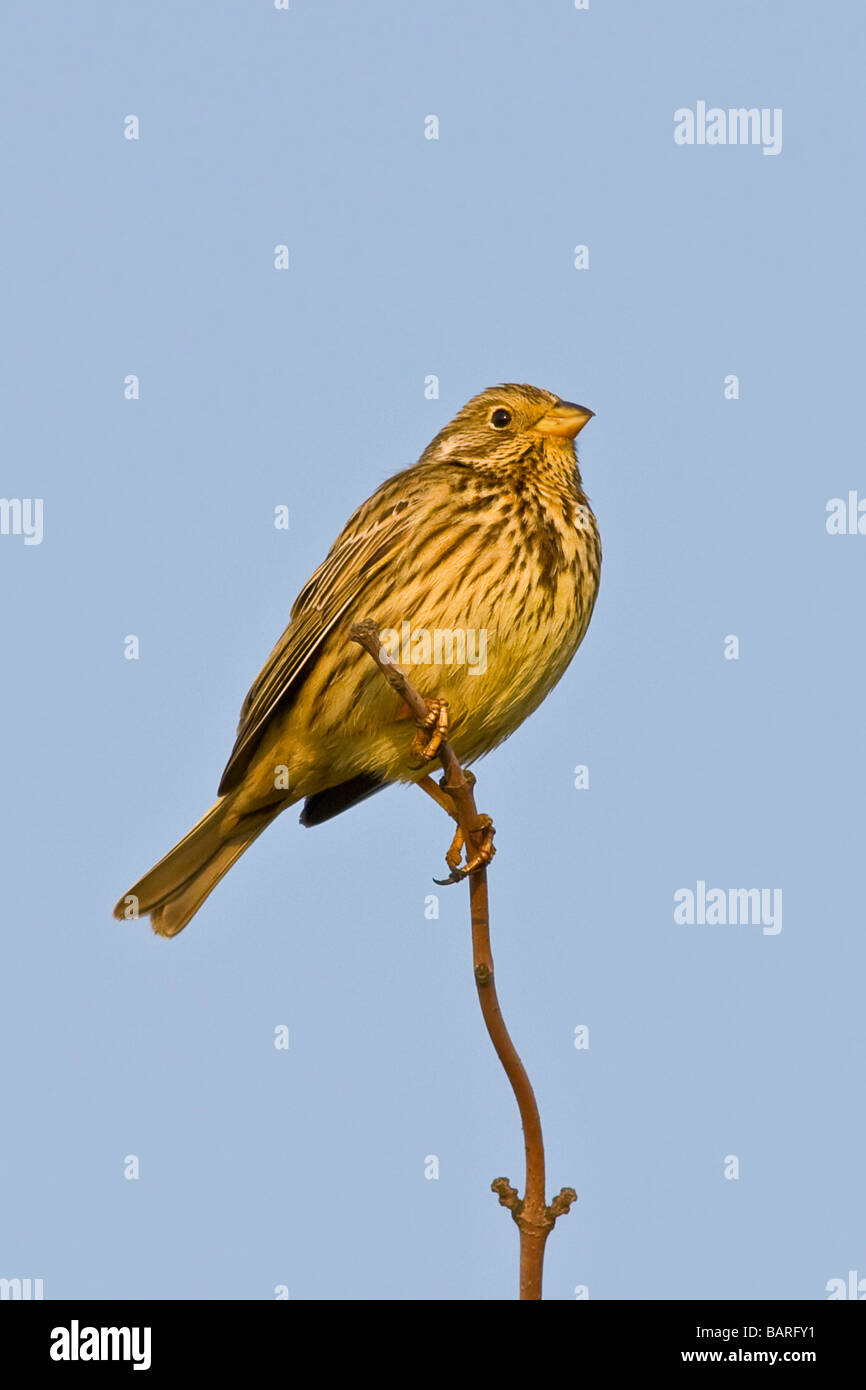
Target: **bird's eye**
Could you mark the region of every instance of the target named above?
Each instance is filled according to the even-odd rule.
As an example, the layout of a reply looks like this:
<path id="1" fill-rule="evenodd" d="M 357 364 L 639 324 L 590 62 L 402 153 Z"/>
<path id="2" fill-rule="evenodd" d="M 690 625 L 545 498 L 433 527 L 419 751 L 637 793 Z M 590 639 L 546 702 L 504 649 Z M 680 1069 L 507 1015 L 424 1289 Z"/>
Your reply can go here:
<path id="1" fill-rule="evenodd" d="M 493 413 L 491 417 L 491 422 L 494 427 L 498 429 L 502 429 L 508 426 L 511 422 L 512 417 L 509 411 L 503 408 L 498 408 Z"/>

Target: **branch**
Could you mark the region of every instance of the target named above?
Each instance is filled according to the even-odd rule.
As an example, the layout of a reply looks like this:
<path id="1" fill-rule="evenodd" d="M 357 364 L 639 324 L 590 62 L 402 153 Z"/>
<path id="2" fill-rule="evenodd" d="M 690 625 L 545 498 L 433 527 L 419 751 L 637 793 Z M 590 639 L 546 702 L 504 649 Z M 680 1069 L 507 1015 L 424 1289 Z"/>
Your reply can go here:
<path id="1" fill-rule="evenodd" d="M 545 1163 L 541 1122 L 532 1086 L 504 1022 L 496 992 L 490 934 L 486 867 L 483 863 L 469 874 L 470 904 L 474 976 L 483 1018 L 489 1035 L 515 1095 L 523 1128 L 526 1164 L 525 1196 L 521 1199 L 506 1178 L 498 1178 L 491 1184 L 502 1205 L 509 1208 L 520 1232 L 520 1300 L 541 1300 L 544 1248 L 558 1216 L 566 1214 L 577 1196 L 573 1188 L 564 1188 L 548 1207 L 545 1201 Z M 447 739 L 437 750 L 445 775 L 441 785 L 453 802 L 454 814 L 464 838 L 468 862 L 480 852 L 485 832 L 489 835 L 489 818 L 479 816 L 473 792 L 474 776 L 467 777 Z M 368 619 L 351 627 L 349 636 L 369 653 L 390 685 L 404 701 L 421 727 L 428 716 L 428 705 L 404 673 L 384 652 L 377 624 Z"/>

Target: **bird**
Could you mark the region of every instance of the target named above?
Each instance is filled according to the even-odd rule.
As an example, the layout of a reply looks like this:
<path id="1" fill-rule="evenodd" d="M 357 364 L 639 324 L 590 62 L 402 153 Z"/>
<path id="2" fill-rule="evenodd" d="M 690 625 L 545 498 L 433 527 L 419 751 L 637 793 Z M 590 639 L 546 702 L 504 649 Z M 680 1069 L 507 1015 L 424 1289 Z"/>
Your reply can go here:
<path id="1" fill-rule="evenodd" d="M 282 810 L 303 800 L 302 825 L 317 826 L 394 783 L 415 783 L 429 791 L 443 732 L 464 768 L 497 747 L 537 708 L 568 668 L 589 626 L 599 587 L 602 552 L 598 526 L 582 484 L 574 440 L 595 412 L 535 386 L 507 383 L 477 393 L 435 436 L 416 463 L 391 476 L 355 511 L 295 601 L 286 627 L 244 700 L 235 742 L 211 807 L 182 840 L 121 897 L 113 912 L 119 920 L 149 916 L 156 935 L 173 938 L 184 928 L 229 869 Z M 355 621 L 374 620 L 389 658 L 404 666 L 430 711 L 425 730 L 349 631 Z"/>

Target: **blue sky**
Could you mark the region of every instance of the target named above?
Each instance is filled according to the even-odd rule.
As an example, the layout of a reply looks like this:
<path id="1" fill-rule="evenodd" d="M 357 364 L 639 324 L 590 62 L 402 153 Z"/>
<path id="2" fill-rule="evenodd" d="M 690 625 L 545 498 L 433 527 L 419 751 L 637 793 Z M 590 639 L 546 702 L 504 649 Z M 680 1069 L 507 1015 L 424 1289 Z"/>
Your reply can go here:
<path id="1" fill-rule="evenodd" d="M 516 1290 L 517 1232 L 488 1189 L 500 1173 L 522 1183 L 522 1143 L 513 1101 L 484 1034 L 472 981 L 466 889 L 442 889 L 437 921 L 423 913 L 449 834 L 444 817 L 415 790 L 392 790 L 313 832 L 288 812 L 258 841 L 176 941 L 110 918 L 116 896 L 187 830 L 213 798 L 244 694 L 284 625 L 291 602 L 356 504 L 419 452 L 468 397 L 497 381 L 531 381 L 597 411 L 578 443 L 606 557 L 598 606 L 582 650 L 540 712 L 477 769 L 479 806 L 495 817 L 499 852 L 489 878 L 500 999 L 542 1106 L 551 1192 L 573 1184 L 580 1200 L 548 1243 L 546 1297 L 637 1298 L 824 1298 L 826 1281 L 866 1267 L 862 1171 L 863 787 L 863 535 L 828 535 L 826 503 L 866 487 L 862 445 L 862 13 L 844 3 L 614 3 L 341 3 L 49 4 L 4 10 L 5 498 L 44 499 L 42 544 L 3 534 L 3 902 L 0 1277 L 41 1277 L 49 1297 L 291 1298 L 511 1298 Z M 783 149 L 676 145 L 673 112 L 698 105 L 782 110 Z M 675 923 L 674 893 L 698 886 L 782 890 L 783 929 Z M 124 660 L 126 635 L 139 636 L 140 660 Z M 289 246 L 290 270 L 273 269 L 278 244 Z M 272 526 L 278 504 L 290 508 L 288 532 Z M 574 246 L 589 247 L 589 269 L 574 269 Z M 127 375 L 139 376 L 140 399 L 123 398 Z"/>

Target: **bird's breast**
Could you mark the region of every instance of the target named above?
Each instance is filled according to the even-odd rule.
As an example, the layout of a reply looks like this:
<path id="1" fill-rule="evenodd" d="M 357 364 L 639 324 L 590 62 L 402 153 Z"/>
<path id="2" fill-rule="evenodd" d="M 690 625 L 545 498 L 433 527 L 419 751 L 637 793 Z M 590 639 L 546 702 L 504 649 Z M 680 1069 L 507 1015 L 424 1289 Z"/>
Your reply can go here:
<path id="1" fill-rule="evenodd" d="M 587 629 L 597 593 L 600 565 L 600 547 L 594 518 L 584 498 L 565 499 L 556 507 L 538 505 L 536 498 L 499 496 L 487 505 L 467 510 L 457 525 L 419 537 L 411 568 L 428 578 L 423 590 L 413 593 L 412 614 L 400 614 L 399 629 L 391 632 L 391 654 L 406 669 L 425 696 L 440 695 L 449 700 L 453 741 L 458 756 L 472 760 L 508 736 L 543 699 L 564 673 Z"/>

